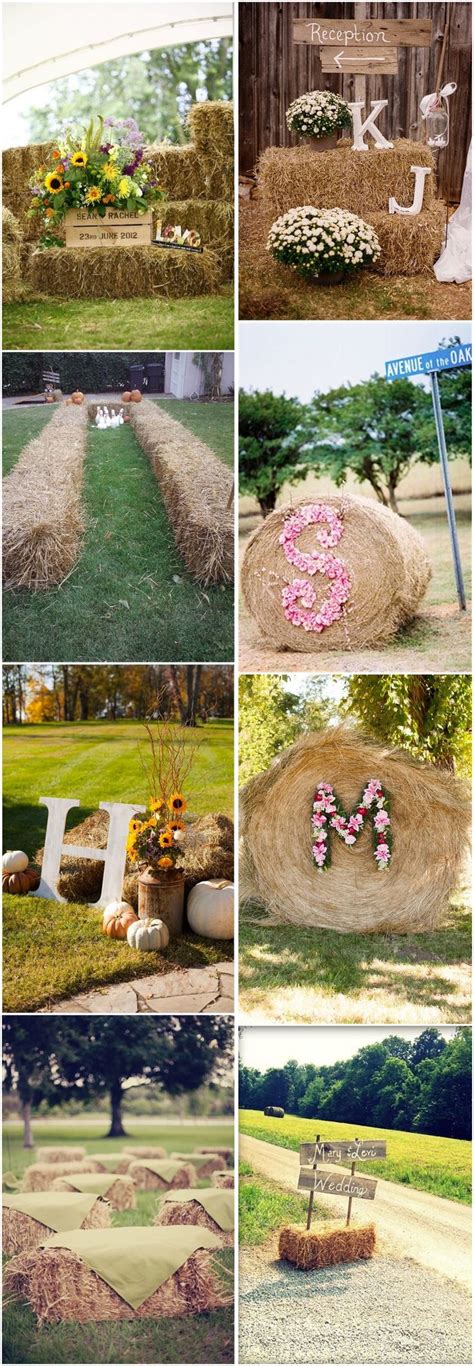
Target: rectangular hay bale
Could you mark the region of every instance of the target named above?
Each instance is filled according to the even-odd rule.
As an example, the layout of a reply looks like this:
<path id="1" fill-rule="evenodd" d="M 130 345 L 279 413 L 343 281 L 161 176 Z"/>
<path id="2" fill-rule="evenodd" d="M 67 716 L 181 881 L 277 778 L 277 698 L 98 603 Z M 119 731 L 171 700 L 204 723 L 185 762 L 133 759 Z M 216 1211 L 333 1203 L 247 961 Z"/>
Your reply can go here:
<path id="1" fill-rule="evenodd" d="M 202 254 L 162 250 L 151 245 L 132 247 L 111 245 L 105 252 L 103 247 L 78 248 L 54 247 L 47 250 L 33 252 L 30 264 L 30 283 L 39 292 L 67 299 L 105 299 L 193 297 L 216 292 L 221 282 L 222 272 L 215 253 L 205 248 Z"/>
<path id="2" fill-rule="evenodd" d="M 429 210 L 424 210 L 417 216 L 391 215 L 386 212 L 366 213 L 365 220 L 373 226 L 377 234 L 381 249 L 381 255 L 372 268 L 378 275 L 389 276 L 409 276 L 432 272 L 432 268 L 442 249 L 444 238 L 446 211 L 443 201 L 434 201 Z"/>
<path id="3" fill-rule="evenodd" d="M 259 192 L 265 204 L 277 217 L 290 209 L 306 205 L 322 208 L 341 208 L 365 217 L 378 211 L 388 211 L 388 199 L 393 195 L 401 206 L 408 206 L 413 200 L 414 175 L 409 171 L 412 164 L 431 167 L 431 175 L 425 179 L 424 210 L 430 210 L 436 197 L 435 163 L 433 153 L 423 144 L 400 138 L 390 150 L 370 149 L 363 153 L 352 151 L 350 142 L 343 140 L 332 150 L 317 154 L 305 144 L 292 148 L 268 147 L 260 158 L 258 166 Z"/>
<path id="4" fill-rule="evenodd" d="M 299 1269 L 306 1270 L 320 1269 L 324 1267 L 361 1259 L 367 1259 L 373 1256 L 376 1245 L 376 1233 L 374 1224 L 364 1226 L 334 1227 L 317 1231 L 313 1229 L 307 1230 L 295 1225 L 282 1228 L 279 1237 L 279 1255 L 281 1259 L 289 1261 Z"/>

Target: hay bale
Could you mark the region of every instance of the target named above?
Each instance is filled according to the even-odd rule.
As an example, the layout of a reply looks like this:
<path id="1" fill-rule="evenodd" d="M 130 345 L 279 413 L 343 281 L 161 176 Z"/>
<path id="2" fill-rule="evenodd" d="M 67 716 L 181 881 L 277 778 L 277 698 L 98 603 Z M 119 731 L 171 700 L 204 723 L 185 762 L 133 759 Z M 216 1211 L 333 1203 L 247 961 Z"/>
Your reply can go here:
<path id="1" fill-rule="evenodd" d="M 365 221 L 374 227 L 378 237 L 381 250 L 380 258 L 368 268 L 377 274 L 385 276 L 416 275 L 426 273 L 432 275 L 432 268 L 442 249 L 445 230 L 446 210 L 443 202 L 435 200 L 430 207 L 415 217 L 396 215 L 391 215 L 386 212 L 369 213 L 365 214 Z"/>
<path id="2" fill-rule="evenodd" d="M 421 538 L 408 522 L 368 499 L 336 493 L 311 502 L 307 499 L 288 508 L 277 508 L 252 534 L 248 542 L 242 566 L 242 590 L 249 611 L 274 649 L 308 652 L 360 649 L 382 645 L 414 617 L 431 577 L 431 567 Z M 289 517 L 310 506 L 339 517 L 340 538 L 327 553 L 330 560 L 342 563 L 349 578 L 350 588 L 336 619 L 318 629 L 307 629 L 287 619 L 282 594 L 295 581 L 308 583 L 315 596 L 313 612 L 317 614 L 331 594 L 333 580 L 324 573 L 310 574 L 290 560 L 279 540 Z M 295 538 L 296 552 L 326 554 L 321 539 L 327 532 L 327 523 L 308 524 Z M 310 605 L 299 598 L 296 605 L 306 611 Z"/>
<path id="3" fill-rule="evenodd" d="M 188 1224 L 204 1227 L 220 1238 L 223 1246 L 234 1246 L 234 1231 L 225 1232 L 196 1199 L 191 1199 L 185 1202 L 178 1201 L 174 1202 L 167 1199 L 162 1202 L 159 1211 L 154 1220 L 155 1225 L 164 1226 Z"/>
<path id="4" fill-rule="evenodd" d="M 154 176 L 166 192 L 168 199 L 176 201 L 183 201 L 189 198 L 204 200 L 208 197 L 205 162 L 194 145 L 190 144 L 180 147 L 164 143 L 152 145 L 146 149 Z"/>
<path id="5" fill-rule="evenodd" d="M 33 1163 L 25 1171 L 21 1185 L 21 1191 L 47 1190 L 51 1188 L 54 1180 L 59 1176 L 66 1176 L 71 1173 L 90 1172 L 96 1170 L 94 1163 L 89 1159 L 85 1159 L 80 1162 L 56 1163 Z"/>
<path id="6" fill-rule="evenodd" d="M 301 205 L 309 204 L 315 207 L 345 209 L 363 217 L 378 211 L 388 212 L 388 200 L 393 195 L 401 206 L 409 206 L 413 198 L 414 175 L 409 171 L 412 164 L 431 167 L 431 173 L 425 180 L 424 209 L 430 211 L 436 196 L 435 161 L 432 151 L 421 143 L 398 139 L 391 150 L 383 151 L 370 147 L 364 154 L 352 152 L 350 141 L 341 140 L 335 149 L 318 154 L 305 144 L 295 147 L 269 147 L 263 152 L 258 165 L 259 196 L 275 217 Z"/>
<path id="7" fill-rule="evenodd" d="M 12 589 L 46 590 L 61 583 L 73 567 L 79 554 L 84 524 L 81 494 L 87 435 L 87 412 L 80 406 L 60 407 L 40 434 L 27 444 L 3 485 L 3 568 L 5 588 Z"/>
<path id="8" fill-rule="evenodd" d="M 144 1164 L 145 1160 L 134 1162 L 130 1165 L 128 1174 L 134 1182 L 137 1189 L 144 1190 L 157 1189 L 165 1190 L 189 1187 L 195 1185 L 198 1179 L 195 1167 L 188 1163 L 182 1163 L 179 1170 L 170 1181 L 164 1180 Z"/>
<path id="9" fill-rule="evenodd" d="M 150 463 L 159 483 L 179 553 L 192 576 L 205 586 L 217 582 L 232 583 L 234 570 L 234 534 L 232 509 L 230 505 L 233 485 L 233 474 L 203 442 L 199 441 L 191 432 L 148 399 L 130 409 L 131 426 Z"/>
<path id="10" fill-rule="evenodd" d="M 225 1169 L 225 1161 L 221 1156 L 208 1154 L 201 1154 L 198 1152 L 193 1152 L 188 1155 L 181 1153 L 175 1152 L 171 1154 L 171 1160 L 185 1161 L 187 1156 L 193 1165 L 196 1165 L 199 1179 L 211 1177 L 214 1172 Z"/>
<path id="11" fill-rule="evenodd" d="M 79 1146 L 65 1146 L 61 1147 L 47 1146 L 36 1148 L 36 1161 L 40 1163 L 60 1163 L 81 1162 L 87 1155 L 85 1147 Z"/>
<path id="12" fill-rule="evenodd" d="M 290 1226 L 282 1229 L 279 1238 L 279 1256 L 302 1270 L 310 1270 L 373 1257 L 376 1245 L 376 1233 L 375 1225 L 340 1227 L 318 1231 L 303 1229 L 297 1226 Z"/>
<path id="13" fill-rule="evenodd" d="M 2 1220 L 3 1230 L 3 1254 L 10 1255 L 25 1252 L 37 1247 L 56 1231 L 53 1228 L 20 1211 L 4 1207 Z M 97 1198 L 89 1213 L 78 1227 L 86 1229 L 95 1228 L 105 1228 L 111 1226 L 110 1208 L 104 1199 Z"/>
<path id="14" fill-rule="evenodd" d="M 208 247 L 216 254 L 222 267 L 225 279 L 232 278 L 234 250 L 234 211 L 232 201 L 220 200 L 202 200 L 189 198 L 181 200 L 168 200 L 155 214 L 156 220 L 160 219 L 163 226 L 180 224 L 183 229 L 193 229 L 200 234 L 202 245 Z"/>
<path id="15" fill-rule="evenodd" d="M 67 1249 L 47 1246 L 15 1257 L 6 1268 L 4 1286 L 7 1296 L 26 1299 L 40 1322 L 74 1322 L 79 1323 L 123 1320 L 168 1318 L 204 1312 L 223 1307 L 225 1301 L 213 1263 L 213 1252 L 199 1249 L 146 1300 L 135 1310 L 78 1256 Z"/>
<path id="16" fill-rule="evenodd" d="M 98 1153 L 89 1154 L 90 1160 L 93 1164 L 93 1170 L 98 1173 L 110 1173 L 112 1169 L 104 1154 Z M 133 1159 L 130 1154 L 124 1153 L 116 1155 L 116 1161 L 113 1170 L 117 1175 L 127 1175 Z"/>
<path id="17" fill-rule="evenodd" d="M 211 813 L 196 820 L 192 826 L 192 832 L 200 837 L 200 841 L 185 851 L 184 862 L 184 871 L 186 894 L 199 882 L 209 880 L 234 880 L 234 822 L 228 817 L 219 813 Z"/>
<path id="18" fill-rule="evenodd" d="M 232 160 L 234 152 L 234 117 L 233 104 L 229 101 L 204 101 L 195 103 L 191 108 L 188 115 L 188 124 L 191 131 L 193 141 L 199 152 L 210 158 L 226 158 Z"/>
<path id="19" fill-rule="evenodd" d="M 115 1174 L 110 1176 L 110 1183 L 103 1197 L 111 1208 L 117 1210 L 133 1209 L 136 1207 L 135 1184 L 127 1175 L 116 1176 Z M 59 1177 L 54 1180 L 52 1189 L 67 1191 L 73 1191 L 77 1189 L 72 1175 L 68 1177 Z"/>
<path id="20" fill-rule="evenodd" d="M 265 1117 L 285 1118 L 285 1112 L 283 1108 L 280 1107 L 270 1106 L 265 1107 L 263 1112 Z"/>
<path id="21" fill-rule="evenodd" d="M 213 1173 L 211 1180 L 212 1187 L 223 1188 L 234 1188 L 235 1183 L 234 1176 L 234 1171 L 227 1170 L 229 1171 L 221 1171 Z"/>
<path id="22" fill-rule="evenodd" d="M 221 269 L 215 253 L 206 248 L 199 254 L 162 249 L 149 244 L 135 247 L 54 247 L 33 252 L 30 264 L 30 283 L 36 291 L 59 298 L 76 299 L 121 299 L 151 297 L 160 300 L 175 297 L 193 297 L 216 292 L 221 281 Z"/>
<path id="23" fill-rule="evenodd" d="M 167 1150 L 161 1146 L 144 1146 L 134 1146 L 127 1147 L 125 1151 L 133 1158 L 138 1158 L 142 1157 L 156 1159 L 167 1158 Z"/>
<path id="24" fill-rule="evenodd" d="M 199 1146 L 196 1151 L 203 1154 L 216 1154 L 224 1159 L 224 1160 L 228 1166 L 234 1158 L 234 1152 L 233 1148 L 213 1145 L 208 1146 Z"/>
<path id="25" fill-rule="evenodd" d="M 441 918 L 460 875 L 468 844 L 471 812 L 469 795 L 464 785 L 447 772 L 412 760 L 407 754 L 373 742 L 348 727 L 337 727 L 303 736 L 243 789 L 241 820 L 241 887 L 243 896 L 260 900 L 277 922 L 349 932 L 372 932 L 416 933 L 433 928 Z M 331 838 L 331 865 L 322 871 L 313 865 L 311 819 L 314 792 L 320 783 L 330 783 L 348 813 L 352 811 L 369 779 L 377 778 L 390 800 L 392 855 L 387 869 L 377 869 L 372 849 L 372 827 L 368 818 L 356 844 L 349 849 L 335 832 Z"/>
<path id="26" fill-rule="evenodd" d="M 53 141 L 40 144 L 31 144 L 24 147 L 17 147 L 3 151 L 3 182 L 2 186 L 3 202 L 19 221 L 26 241 L 37 241 L 44 229 L 40 219 L 27 217 L 31 202 L 31 195 L 28 185 L 29 179 L 42 164 L 47 161 L 55 145 Z"/>
<path id="27" fill-rule="evenodd" d="M 19 221 L 7 207 L 2 208 L 2 266 L 3 302 L 13 302 L 23 295 L 24 289 L 22 275 L 22 251 L 23 235 Z"/>

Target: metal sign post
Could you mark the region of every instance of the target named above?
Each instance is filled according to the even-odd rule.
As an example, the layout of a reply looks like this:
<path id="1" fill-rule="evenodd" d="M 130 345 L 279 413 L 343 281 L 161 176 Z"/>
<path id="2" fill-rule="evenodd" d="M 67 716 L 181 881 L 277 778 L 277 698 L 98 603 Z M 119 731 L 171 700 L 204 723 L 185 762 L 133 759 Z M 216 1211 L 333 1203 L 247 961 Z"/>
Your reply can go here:
<path id="1" fill-rule="evenodd" d="M 434 371 L 430 376 L 431 392 L 438 444 L 450 535 L 458 600 L 460 611 L 466 611 L 466 599 L 458 536 L 449 470 L 448 458 L 439 390 L 438 374 Z"/>

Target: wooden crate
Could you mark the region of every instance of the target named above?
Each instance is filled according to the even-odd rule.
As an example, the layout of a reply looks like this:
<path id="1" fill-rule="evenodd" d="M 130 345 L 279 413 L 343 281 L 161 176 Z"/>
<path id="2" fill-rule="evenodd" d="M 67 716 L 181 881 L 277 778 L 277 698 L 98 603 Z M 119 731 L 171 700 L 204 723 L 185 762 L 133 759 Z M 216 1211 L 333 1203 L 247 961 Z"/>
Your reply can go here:
<path id="1" fill-rule="evenodd" d="M 152 211 L 142 214 L 134 214 L 108 207 L 104 217 L 95 216 L 91 217 L 86 210 L 69 210 L 65 217 L 66 246 L 79 248 L 118 246 L 130 247 L 150 244 L 152 239 L 153 220 Z"/>

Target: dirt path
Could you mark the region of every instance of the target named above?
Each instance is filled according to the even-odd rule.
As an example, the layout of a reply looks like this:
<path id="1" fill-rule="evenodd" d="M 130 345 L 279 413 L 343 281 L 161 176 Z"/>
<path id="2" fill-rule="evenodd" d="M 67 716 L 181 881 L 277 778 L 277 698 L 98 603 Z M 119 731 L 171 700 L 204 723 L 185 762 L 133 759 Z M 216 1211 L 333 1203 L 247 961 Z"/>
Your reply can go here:
<path id="1" fill-rule="evenodd" d="M 377 1228 L 383 1251 L 385 1245 L 398 1255 L 409 1256 L 422 1265 L 436 1271 L 468 1288 L 471 1284 L 471 1209 L 465 1205 L 378 1178 L 375 1204 L 369 1212 L 376 1214 Z M 251 1163 L 253 1168 L 286 1188 L 295 1191 L 299 1166 L 298 1153 L 241 1134 L 240 1139 L 240 1158 Z M 324 1204 L 331 1213 L 341 1213 L 341 1199 L 333 1201 L 324 1196 Z"/>

